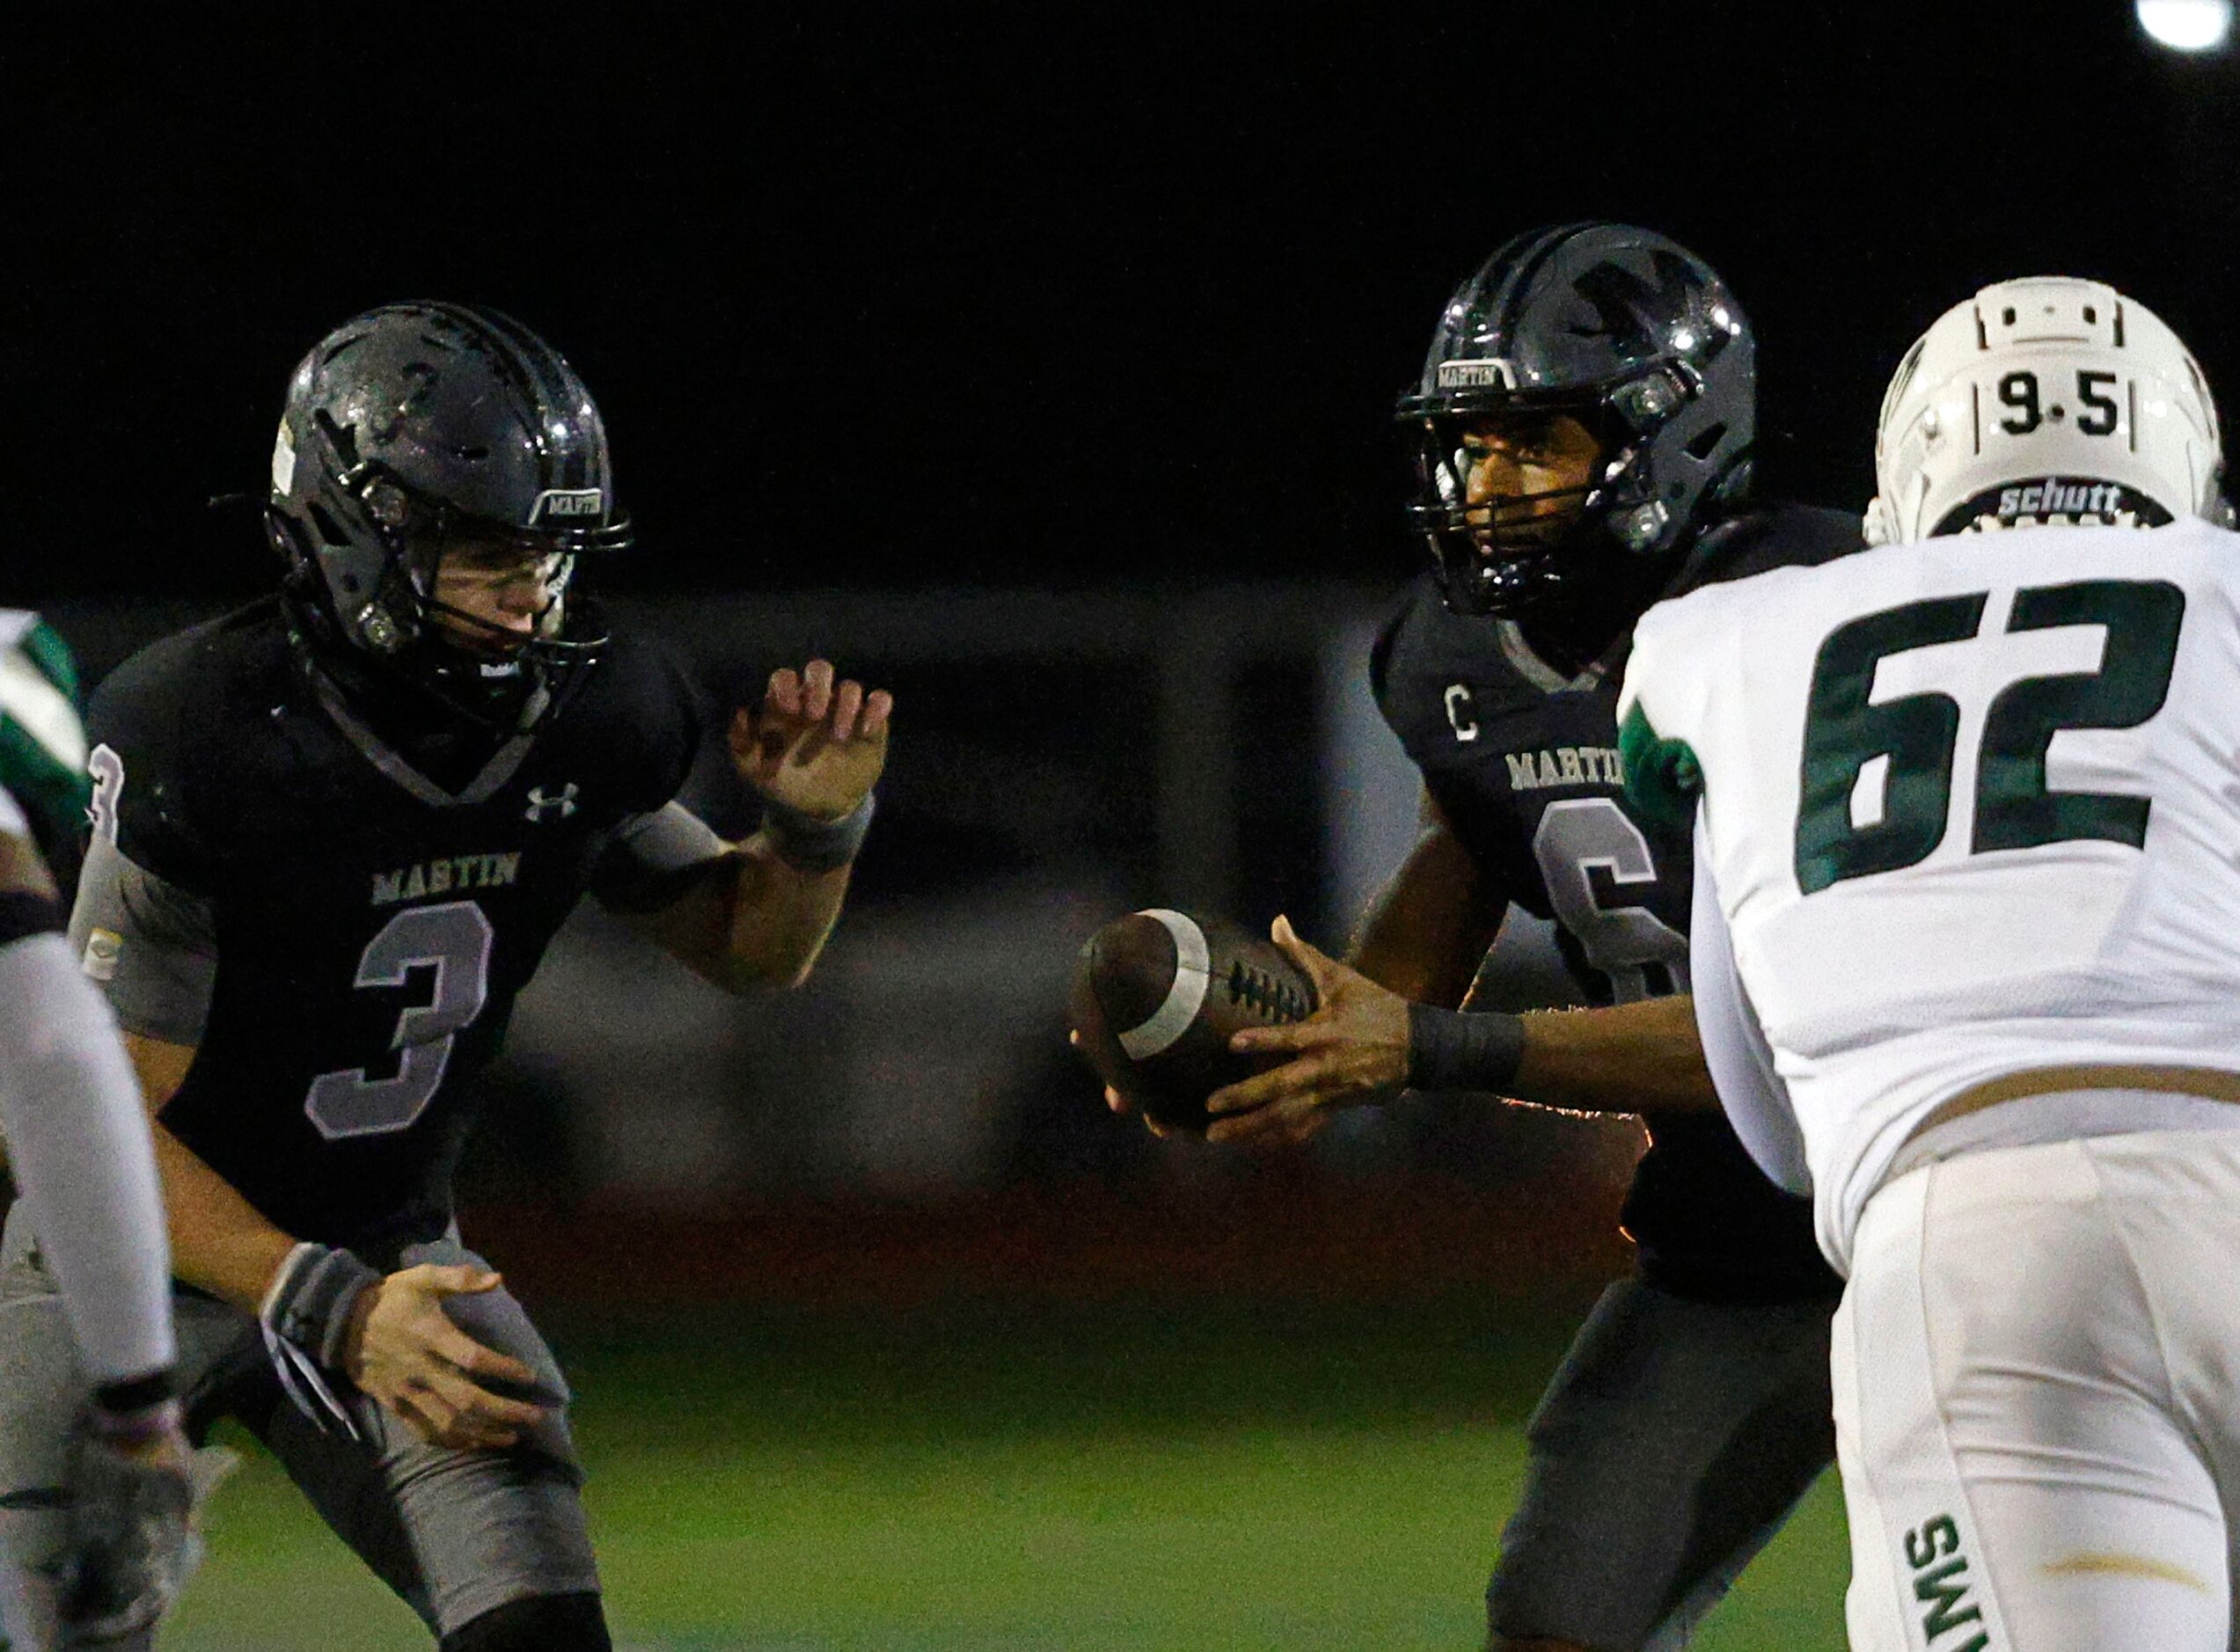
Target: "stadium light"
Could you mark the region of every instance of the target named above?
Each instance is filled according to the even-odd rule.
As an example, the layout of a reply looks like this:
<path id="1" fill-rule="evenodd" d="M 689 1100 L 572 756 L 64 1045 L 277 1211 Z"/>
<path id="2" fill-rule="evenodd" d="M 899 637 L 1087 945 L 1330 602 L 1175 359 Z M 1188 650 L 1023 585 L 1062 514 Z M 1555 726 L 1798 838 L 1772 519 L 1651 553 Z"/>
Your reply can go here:
<path id="1" fill-rule="evenodd" d="M 2224 46 L 2231 33 L 2234 18 L 2233 0 L 2136 0 L 2136 15 L 2144 32 L 2158 43 L 2177 51 L 2196 54 L 2211 52 Z"/>

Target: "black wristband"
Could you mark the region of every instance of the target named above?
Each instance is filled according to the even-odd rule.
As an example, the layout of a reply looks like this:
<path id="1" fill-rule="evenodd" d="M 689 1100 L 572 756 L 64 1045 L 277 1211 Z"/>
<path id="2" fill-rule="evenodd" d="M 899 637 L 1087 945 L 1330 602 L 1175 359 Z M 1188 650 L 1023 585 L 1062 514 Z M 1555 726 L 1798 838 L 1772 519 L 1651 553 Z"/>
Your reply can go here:
<path id="1" fill-rule="evenodd" d="M 92 1391 L 92 1402 L 100 1411 L 117 1417 L 128 1417 L 161 1405 L 176 1397 L 178 1391 L 174 1371 L 169 1367 L 143 1377 L 100 1385 Z"/>
<path id="2" fill-rule="evenodd" d="M 1420 1090 L 1504 1092 L 1518 1070 L 1524 1049 L 1524 1026 L 1519 1017 L 1504 1013 L 1461 1013 L 1420 1004 L 1409 1005 L 1409 1087 Z"/>
<path id="3" fill-rule="evenodd" d="M 835 870 L 852 863 L 866 837 L 875 808 L 875 794 L 868 793 L 847 814 L 835 820 L 824 820 L 767 798 L 761 827 L 779 858 L 797 871 L 816 874 Z"/>
<path id="4" fill-rule="evenodd" d="M 23 891 L 0 892 L 0 947 L 39 934 L 61 932 L 65 926 L 65 917 L 57 901 L 49 895 Z"/>

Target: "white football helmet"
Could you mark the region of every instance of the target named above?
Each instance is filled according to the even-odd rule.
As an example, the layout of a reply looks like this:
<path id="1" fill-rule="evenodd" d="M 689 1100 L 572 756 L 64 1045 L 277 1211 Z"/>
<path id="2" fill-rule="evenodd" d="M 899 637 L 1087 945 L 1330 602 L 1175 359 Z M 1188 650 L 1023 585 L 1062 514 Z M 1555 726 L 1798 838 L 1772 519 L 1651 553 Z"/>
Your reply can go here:
<path id="1" fill-rule="evenodd" d="M 2040 524 L 2089 523 L 2152 526 L 2192 515 L 2226 522 L 2218 417 L 2205 379 L 2192 355 L 2168 325 L 2145 308 L 2098 281 L 2046 275 L 1995 283 L 1944 314 L 1909 350 L 1886 391 L 1877 433 L 1877 495 L 1866 515 L 1869 544 L 1902 542 L 1959 532 Z"/>

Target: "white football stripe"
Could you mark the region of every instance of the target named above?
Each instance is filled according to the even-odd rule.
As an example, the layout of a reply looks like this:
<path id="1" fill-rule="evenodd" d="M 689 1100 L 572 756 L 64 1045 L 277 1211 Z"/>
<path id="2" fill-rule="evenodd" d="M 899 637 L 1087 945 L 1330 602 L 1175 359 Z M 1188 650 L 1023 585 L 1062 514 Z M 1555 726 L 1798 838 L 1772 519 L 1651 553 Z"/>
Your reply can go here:
<path id="1" fill-rule="evenodd" d="M 1209 983 L 1210 951 L 1204 935 L 1195 921 L 1181 912 L 1154 908 L 1138 914 L 1156 919 L 1168 931 L 1177 951 L 1176 970 L 1165 1000 L 1152 1016 L 1137 1027 L 1118 1034 L 1118 1042 L 1129 1059 L 1141 1061 L 1168 1049 L 1195 1020 L 1205 999 Z"/>

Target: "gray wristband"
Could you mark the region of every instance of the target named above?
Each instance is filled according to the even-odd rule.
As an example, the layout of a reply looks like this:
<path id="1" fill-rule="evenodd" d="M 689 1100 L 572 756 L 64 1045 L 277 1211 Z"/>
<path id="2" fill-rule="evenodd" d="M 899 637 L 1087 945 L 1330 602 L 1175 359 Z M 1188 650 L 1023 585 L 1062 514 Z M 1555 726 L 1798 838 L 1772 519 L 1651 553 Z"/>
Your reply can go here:
<path id="1" fill-rule="evenodd" d="M 268 1292 L 260 1317 L 267 1330 L 310 1355 L 326 1371 L 340 1371 L 342 1347 L 352 1312 L 362 1292 L 381 1283 L 383 1276 L 348 1250 L 306 1243 L 296 1246 Z"/>
<path id="2" fill-rule="evenodd" d="M 1504 1013 L 1461 1013 L 1420 1004 L 1409 1005 L 1409 1087 L 1418 1089 L 1504 1093 L 1518 1070 L 1524 1049 L 1524 1026 L 1519 1017 Z"/>
<path id="3" fill-rule="evenodd" d="M 258 1319 L 268 1356 L 289 1398 L 315 1425 L 357 1441 L 361 1436 L 348 1407 L 335 1392 L 331 1379 L 341 1377 L 343 1348 L 354 1309 L 365 1292 L 380 1285 L 384 1276 L 348 1250 L 304 1242 L 297 1245 L 282 1266 L 261 1306 Z"/>
<path id="4" fill-rule="evenodd" d="M 816 874 L 836 870 L 853 862 L 867 835 L 875 809 L 875 793 L 867 793 L 847 815 L 828 822 L 773 800 L 765 799 L 762 829 L 779 858 L 797 871 Z"/>

